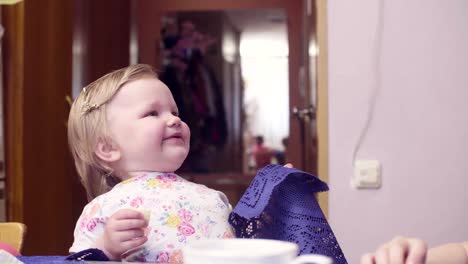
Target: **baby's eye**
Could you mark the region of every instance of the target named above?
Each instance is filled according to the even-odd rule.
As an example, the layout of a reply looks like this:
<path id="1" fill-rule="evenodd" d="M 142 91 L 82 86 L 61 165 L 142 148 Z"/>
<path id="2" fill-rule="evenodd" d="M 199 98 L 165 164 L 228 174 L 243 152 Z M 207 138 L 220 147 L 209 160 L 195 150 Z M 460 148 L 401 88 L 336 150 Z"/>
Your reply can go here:
<path id="1" fill-rule="evenodd" d="M 175 111 L 171 113 L 175 116 L 179 116 L 179 112 L 177 111 Z"/>
<path id="2" fill-rule="evenodd" d="M 153 110 L 154 111 L 149 111 L 146 115 L 145 113 L 145 117 L 152 116 L 157 116 L 160 114 L 158 112 Z"/>

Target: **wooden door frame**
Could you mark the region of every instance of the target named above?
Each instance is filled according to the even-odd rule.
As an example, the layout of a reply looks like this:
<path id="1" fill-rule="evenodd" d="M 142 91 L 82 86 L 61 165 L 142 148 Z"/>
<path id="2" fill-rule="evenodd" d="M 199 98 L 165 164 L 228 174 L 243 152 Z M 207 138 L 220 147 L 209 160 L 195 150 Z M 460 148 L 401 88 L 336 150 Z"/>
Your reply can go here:
<path id="1" fill-rule="evenodd" d="M 23 162 L 23 144 L 22 140 L 23 134 L 23 109 L 24 71 L 24 3 L 21 2 L 15 5 L 2 8 L 2 23 L 5 27 L 5 33 L 2 44 L 3 66 L 4 114 L 3 126 L 5 138 L 5 164 L 6 186 L 6 211 L 7 221 L 17 221 L 21 222 L 23 219 Z"/>
<path id="2" fill-rule="evenodd" d="M 53 255 L 64 254 L 72 242 L 74 221 L 71 216 L 73 194 L 70 190 L 72 179 L 68 174 L 70 156 L 67 148 L 66 131 L 66 123 L 69 107 L 65 100 L 72 82 L 72 0 L 47 0 L 41 1 L 25 1 L 9 6 L 2 6 L 2 22 L 5 27 L 5 36 L 3 44 L 4 64 L 5 117 L 4 124 L 5 131 L 7 198 L 7 220 L 21 222 L 29 228 L 22 253 L 26 255 Z"/>
<path id="3" fill-rule="evenodd" d="M 329 122 L 328 87 L 328 51 L 327 20 L 327 0 L 313 0 L 317 16 L 316 19 L 317 44 L 318 48 L 317 69 L 317 113 L 316 113 L 318 145 L 318 160 L 317 164 L 318 168 L 318 174 L 321 179 L 328 183 L 329 181 L 329 131 L 328 127 Z M 326 216 L 328 217 L 328 193 L 321 192 L 318 196 L 319 203 Z"/>

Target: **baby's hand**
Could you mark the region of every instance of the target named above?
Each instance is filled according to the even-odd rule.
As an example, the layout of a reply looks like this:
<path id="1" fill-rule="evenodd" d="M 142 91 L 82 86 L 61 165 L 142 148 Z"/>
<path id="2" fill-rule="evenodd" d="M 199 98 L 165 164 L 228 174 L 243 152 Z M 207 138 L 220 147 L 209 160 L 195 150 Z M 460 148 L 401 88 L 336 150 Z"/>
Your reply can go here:
<path id="1" fill-rule="evenodd" d="M 148 222 L 142 213 L 138 211 L 130 209 L 121 209 L 112 215 L 108 220 L 106 224 L 104 233 L 96 242 L 95 247 L 100 249 L 112 260 L 120 260 L 121 254 L 128 250 L 139 246 L 143 244 L 147 241 L 147 238 L 144 234 L 144 228 L 148 227 Z"/>
<path id="2" fill-rule="evenodd" d="M 293 168 L 293 165 L 290 163 L 288 163 L 284 165 L 284 167 L 289 168 Z"/>
<path id="3" fill-rule="evenodd" d="M 424 264 L 427 252 L 427 247 L 424 241 L 417 239 L 408 238 L 402 237 L 395 237 L 394 239 L 387 243 L 379 247 L 376 252 L 367 254 L 361 257 L 361 264 L 387 264 L 385 263 L 400 264 L 408 263 L 417 264 Z"/>

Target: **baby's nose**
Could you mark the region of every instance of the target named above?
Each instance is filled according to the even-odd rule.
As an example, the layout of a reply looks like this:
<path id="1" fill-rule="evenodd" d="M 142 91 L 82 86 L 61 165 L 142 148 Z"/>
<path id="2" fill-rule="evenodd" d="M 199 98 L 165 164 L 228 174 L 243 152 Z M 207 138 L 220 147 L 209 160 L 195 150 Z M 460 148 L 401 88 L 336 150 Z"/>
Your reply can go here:
<path id="1" fill-rule="evenodd" d="M 181 121 L 180 117 L 172 115 L 171 115 L 168 120 L 168 125 L 169 127 L 176 126 L 180 126 L 181 122 Z"/>

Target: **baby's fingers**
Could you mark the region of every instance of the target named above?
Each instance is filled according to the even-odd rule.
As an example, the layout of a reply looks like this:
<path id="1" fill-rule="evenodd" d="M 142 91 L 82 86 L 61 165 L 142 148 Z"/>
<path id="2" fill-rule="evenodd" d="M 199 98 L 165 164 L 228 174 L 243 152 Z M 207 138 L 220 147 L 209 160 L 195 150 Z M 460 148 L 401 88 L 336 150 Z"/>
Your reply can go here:
<path id="1" fill-rule="evenodd" d="M 132 209 L 121 209 L 114 213 L 110 218 L 107 223 L 107 229 L 113 232 L 123 231 L 131 229 L 144 228 L 148 225 L 148 221 L 144 217 L 143 213 Z"/>
<path id="2" fill-rule="evenodd" d="M 146 220 L 142 219 L 122 219 L 124 220 L 119 220 L 114 222 L 113 225 L 113 230 L 118 231 L 125 231 L 135 229 L 140 229 L 140 230 L 148 226 L 148 222 Z"/>
<path id="3" fill-rule="evenodd" d="M 407 261 L 406 263 L 422 264 L 425 263 L 426 256 L 427 252 L 427 246 L 425 242 L 421 240 L 417 239 L 411 239 L 407 242 L 409 243 L 410 250 L 408 254 Z"/>
<path id="4" fill-rule="evenodd" d="M 136 239 L 143 237 L 144 237 L 144 230 L 142 229 L 129 229 L 131 230 L 122 231 L 117 233 L 116 236 L 118 240 L 119 241 L 123 242 Z"/>
<path id="5" fill-rule="evenodd" d="M 389 251 L 387 245 L 383 245 L 376 251 L 374 260 L 376 264 L 391 264 L 389 257 Z"/>
<path id="6" fill-rule="evenodd" d="M 363 264 L 374 264 L 374 258 L 373 254 L 369 253 L 366 254 L 361 257 L 361 259 L 360 263 Z"/>
<path id="7" fill-rule="evenodd" d="M 123 249 L 124 249 L 123 252 L 124 252 L 133 248 L 138 247 L 142 245 L 147 241 L 147 237 L 145 236 L 141 237 L 138 237 L 130 240 L 122 241 L 120 244 Z"/>
<path id="8" fill-rule="evenodd" d="M 144 219 L 144 215 L 140 211 L 133 209 L 120 209 L 111 216 L 114 220 L 134 219 Z"/>

